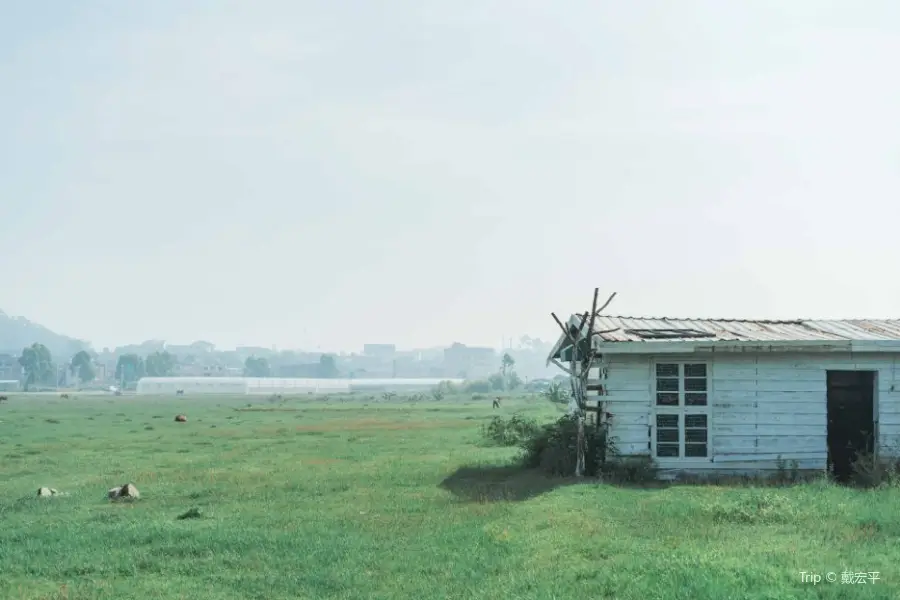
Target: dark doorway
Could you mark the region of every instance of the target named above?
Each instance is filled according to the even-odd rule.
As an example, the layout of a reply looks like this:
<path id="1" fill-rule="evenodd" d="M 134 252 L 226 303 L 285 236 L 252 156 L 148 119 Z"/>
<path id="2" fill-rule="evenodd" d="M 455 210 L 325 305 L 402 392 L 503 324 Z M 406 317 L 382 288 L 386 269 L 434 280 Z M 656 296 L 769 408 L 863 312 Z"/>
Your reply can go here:
<path id="1" fill-rule="evenodd" d="M 830 371 L 826 372 L 827 380 L 827 443 L 829 456 L 828 469 L 839 482 L 848 482 L 852 475 L 852 464 L 859 454 L 873 452 L 875 441 L 874 411 L 875 371 Z"/>

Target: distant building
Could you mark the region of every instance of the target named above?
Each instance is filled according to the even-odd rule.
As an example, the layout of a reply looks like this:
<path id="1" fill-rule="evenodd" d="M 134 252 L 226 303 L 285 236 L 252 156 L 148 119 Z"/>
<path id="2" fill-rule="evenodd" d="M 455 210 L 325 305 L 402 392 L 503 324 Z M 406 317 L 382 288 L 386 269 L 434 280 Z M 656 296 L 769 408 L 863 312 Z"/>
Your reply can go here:
<path id="1" fill-rule="evenodd" d="M 237 346 L 234 351 L 242 355 L 259 356 L 268 356 L 275 353 L 272 349 L 263 347 L 251 346 Z"/>
<path id="2" fill-rule="evenodd" d="M 176 345 L 167 343 L 165 346 L 165 350 L 171 354 L 177 356 L 186 356 L 191 354 L 194 352 L 199 352 L 192 347 L 188 345 Z"/>
<path id="3" fill-rule="evenodd" d="M 373 357 L 392 359 L 396 353 L 396 346 L 393 344 L 364 344 L 363 349 L 363 355 Z"/>
<path id="4" fill-rule="evenodd" d="M 95 381 L 102 382 L 107 382 L 115 380 L 117 361 L 112 359 L 99 358 L 95 363 L 96 377 Z"/>
<path id="5" fill-rule="evenodd" d="M 197 377 L 201 376 L 208 377 L 220 377 L 228 374 L 229 370 L 221 365 L 213 365 L 205 364 L 192 363 L 188 364 L 176 364 L 174 371 L 175 376 L 182 377 Z M 242 369 L 237 371 L 242 372 Z"/>
<path id="6" fill-rule="evenodd" d="M 451 347 L 444 349 L 443 368 L 446 375 L 452 377 L 460 377 L 469 379 L 486 377 L 499 369 L 499 358 L 495 349 L 486 347 L 470 347 L 455 342 Z"/>
<path id="7" fill-rule="evenodd" d="M 20 380 L 6 380 L 0 379 L 0 391 L 5 392 L 9 392 L 18 391 L 20 388 Z"/>
<path id="8" fill-rule="evenodd" d="M 209 342 L 203 341 L 195 341 L 190 345 L 193 350 L 200 353 L 211 353 L 215 351 L 215 345 Z"/>
<path id="9" fill-rule="evenodd" d="M 107 370 L 107 365 L 104 363 L 96 363 L 95 361 L 94 365 L 95 377 L 95 381 L 99 382 L 103 382 L 110 378 L 112 374 L 109 374 Z"/>
<path id="10" fill-rule="evenodd" d="M 276 366 L 273 370 L 276 377 L 283 378 L 316 378 L 320 371 L 320 366 L 318 362 L 315 363 L 307 363 L 285 364 Z"/>
<path id="11" fill-rule="evenodd" d="M 58 372 L 58 385 L 68 388 L 73 387 L 77 387 L 82 383 L 77 370 L 72 370 L 67 364 L 61 364 L 57 366 Z"/>
<path id="12" fill-rule="evenodd" d="M 17 356 L 10 354 L 0 354 L 0 380 L 10 380 L 21 381 L 23 370 L 21 365 L 19 364 Z"/>

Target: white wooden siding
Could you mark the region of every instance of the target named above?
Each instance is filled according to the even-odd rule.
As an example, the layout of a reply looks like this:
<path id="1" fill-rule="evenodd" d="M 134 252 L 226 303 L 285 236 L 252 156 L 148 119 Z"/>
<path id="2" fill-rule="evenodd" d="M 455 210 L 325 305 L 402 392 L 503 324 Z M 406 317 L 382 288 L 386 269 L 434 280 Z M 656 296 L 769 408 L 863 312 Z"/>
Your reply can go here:
<path id="1" fill-rule="evenodd" d="M 602 402 L 605 410 L 614 416 L 610 419 L 611 435 L 614 439 L 618 452 L 623 455 L 649 454 L 650 397 L 651 393 L 650 364 L 647 357 L 632 355 L 607 355 L 606 359 L 600 367 L 595 367 L 589 375 L 590 381 L 603 383 L 606 393 L 598 397 L 595 392 L 588 393 L 591 397 Z M 606 378 L 600 378 L 600 369 L 605 369 Z"/>
<path id="2" fill-rule="evenodd" d="M 708 365 L 711 413 L 709 439 L 710 459 L 656 459 L 662 469 L 695 472 L 723 471 L 734 472 L 775 471 L 779 457 L 785 461 L 796 460 L 801 470 L 825 470 L 827 460 L 826 370 L 876 370 L 875 414 L 877 422 L 878 450 L 881 455 L 900 456 L 900 376 L 897 372 L 897 355 L 881 353 L 748 354 L 702 354 L 653 356 L 630 354 L 606 355 L 604 364 L 591 373 L 591 381 L 605 384 L 605 394 L 596 398 L 612 416 L 609 422 L 610 432 L 621 455 L 647 455 L 653 430 L 655 409 L 652 394 L 655 362 L 704 362 Z M 606 377 L 601 379 L 601 369 L 605 369 Z"/>

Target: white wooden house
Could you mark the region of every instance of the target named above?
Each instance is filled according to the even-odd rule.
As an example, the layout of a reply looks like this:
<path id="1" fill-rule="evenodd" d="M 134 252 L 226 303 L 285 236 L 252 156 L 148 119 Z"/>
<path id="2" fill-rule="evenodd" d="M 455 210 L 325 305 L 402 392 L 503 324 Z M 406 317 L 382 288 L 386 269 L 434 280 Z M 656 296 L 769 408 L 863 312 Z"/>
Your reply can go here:
<path id="1" fill-rule="evenodd" d="M 900 443 L 900 320 L 804 320 L 780 321 L 715 320 L 597 316 L 594 326 L 593 347 L 599 355 L 588 377 L 589 406 L 598 406 L 598 420 L 606 423 L 620 455 L 652 455 L 664 475 L 680 472 L 697 474 L 775 472 L 782 461 L 803 471 L 831 469 L 839 479 L 847 476 L 850 462 L 862 451 L 897 456 Z M 547 360 L 566 370 L 573 347 L 562 335 Z M 568 322 L 576 331 L 582 318 L 574 315 Z M 588 325 L 584 325 L 580 334 L 584 338 Z"/>

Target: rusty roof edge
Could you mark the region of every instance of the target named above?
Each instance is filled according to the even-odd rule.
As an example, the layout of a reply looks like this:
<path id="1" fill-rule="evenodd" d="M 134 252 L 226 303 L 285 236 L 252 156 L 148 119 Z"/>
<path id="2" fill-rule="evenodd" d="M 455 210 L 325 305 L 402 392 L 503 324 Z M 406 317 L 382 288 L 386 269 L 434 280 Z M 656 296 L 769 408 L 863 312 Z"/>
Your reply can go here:
<path id="1" fill-rule="evenodd" d="M 817 348 L 855 352 L 900 353 L 900 340 L 861 340 L 839 339 L 795 340 L 694 340 L 685 339 L 651 343 L 636 341 L 607 341 L 596 345 L 596 349 L 608 354 L 688 354 L 700 351 L 712 352 L 717 349 L 741 348 L 743 353 L 749 349 L 766 348 L 771 352 L 783 348 L 789 351 L 804 348 L 810 349 Z"/>
<path id="2" fill-rule="evenodd" d="M 651 316 L 617 315 L 608 314 L 602 314 L 601 317 L 615 319 L 653 320 L 670 322 L 675 321 L 689 321 L 735 323 L 774 324 L 788 324 L 801 325 L 810 321 L 837 322 L 870 321 L 889 321 L 900 320 L 900 317 L 896 318 L 888 318 L 868 319 L 864 318 L 842 319 L 809 319 L 805 318 L 787 319 L 764 319 L 740 318 L 695 317 Z"/>

